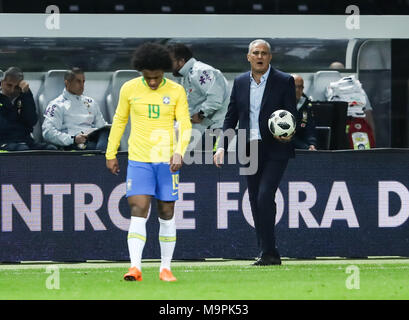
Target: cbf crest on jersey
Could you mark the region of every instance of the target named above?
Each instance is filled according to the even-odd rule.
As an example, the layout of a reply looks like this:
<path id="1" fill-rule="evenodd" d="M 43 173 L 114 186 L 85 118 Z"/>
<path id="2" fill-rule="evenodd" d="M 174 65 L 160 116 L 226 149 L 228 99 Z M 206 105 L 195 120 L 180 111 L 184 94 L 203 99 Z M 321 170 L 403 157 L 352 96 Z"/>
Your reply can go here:
<path id="1" fill-rule="evenodd" d="M 163 104 L 169 104 L 170 102 L 170 97 L 166 96 L 164 96 L 163 99 Z"/>

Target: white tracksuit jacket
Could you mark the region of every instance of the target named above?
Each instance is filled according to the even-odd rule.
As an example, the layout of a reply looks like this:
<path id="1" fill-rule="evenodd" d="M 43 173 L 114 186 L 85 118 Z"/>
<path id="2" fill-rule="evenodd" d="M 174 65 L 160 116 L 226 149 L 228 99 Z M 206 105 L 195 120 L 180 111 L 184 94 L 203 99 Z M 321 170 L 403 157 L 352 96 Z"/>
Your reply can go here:
<path id="1" fill-rule="evenodd" d="M 89 97 L 82 95 L 80 96 L 69 93 L 65 88 L 63 93 L 49 103 L 44 114 L 44 121 L 42 125 L 42 131 L 44 140 L 53 144 L 60 146 L 68 146 L 73 144 L 75 135 L 83 133 L 87 134 L 97 128 L 102 127 L 108 123 L 104 119 L 99 107 L 95 100 Z"/>
<path id="2" fill-rule="evenodd" d="M 197 59 L 191 57 L 179 71 L 183 78 L 182 84 L 185 88 L 188 100 L 190 116 L 203 110 L 205 118 L 200 124 L 193 124 L 193 128 L 198 129 L 203 132 L 208 128 L 222 128 L 223 123 L 229 102 L 230 94 L 227 81 L 221 72 L 211 66 L 196 60 Z"/>

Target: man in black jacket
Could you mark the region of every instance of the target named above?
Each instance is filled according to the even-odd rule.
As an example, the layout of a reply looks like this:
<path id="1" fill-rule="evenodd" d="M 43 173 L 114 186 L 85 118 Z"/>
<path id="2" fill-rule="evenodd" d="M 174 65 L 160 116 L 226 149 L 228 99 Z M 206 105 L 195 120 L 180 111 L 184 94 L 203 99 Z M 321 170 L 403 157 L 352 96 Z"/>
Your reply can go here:
<path id="1" fill-rule="evenodd" d="M 294 79 L 295 85 L 297 105 L 296 121 L 297 123 L 296 129 L 296 133 L 294 139 L 294 145 L 296 149 L 316 150 L 317 141 L 315 131 L 315 124 L 311 101 L 308 98 L 303 92 L 304 86 L 304 82 L 303 78 L 299 75 L 292 75 Z"/>
<path id="2" fill-rule="evenodd" d="M 13 151 L 36 150 L 56 150 L 56 147 L 42 143 L 36 143 L 30 135 L 33 130 L 33 126 L 37 123 L 38 119 L 33 95 L 29 88 L 29 84 L 24 79 L 23 73 L 18 67 L 11 67 L 4 72 L 0 85 L 0 150 Z"/>
<path id="3" fill-rule="evenodd" d="M 281 261 L 280 255 L 276 247 L 275 234 L 276 203 L 274 197 L 289 160 L 295 156 L 294 147 L 291 141 L 293 135 L 286 137 L 277 137 L 272 135 L 268 128 L 268 119 L 273 112 L 279 109 L 284 109 L 295 115 L 296 109 L 296 104 L 294 80 L 292 76 L 270 66 L 272 56 L 270 44 L 261 38 L 250 42 L 247 58 L 251 66 L 251 70 L 235 78 L 228 108 L 223 126 L 223 134 L 219 141 L 218 149 L 214 156 L 214 163 L 218 168 L 224 163 L 225 138 L 226 132 L 235 128 L 239 123 L 239 130 L 245 131 L 246 141 L 242 141 L 251 157 L 250 161 L 257 163 L 257 172 L 247 175 L 248 194 L 256 233 L 257 241 L 260 251 L 260 257 L 253 265 L 257 266 L 280 265 Z"/>

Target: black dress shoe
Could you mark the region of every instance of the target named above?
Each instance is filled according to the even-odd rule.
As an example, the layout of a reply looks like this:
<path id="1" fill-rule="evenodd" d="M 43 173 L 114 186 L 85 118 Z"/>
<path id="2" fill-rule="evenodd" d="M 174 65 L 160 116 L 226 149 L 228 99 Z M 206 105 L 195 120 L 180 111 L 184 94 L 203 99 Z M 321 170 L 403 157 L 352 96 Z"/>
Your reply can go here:
<path id="1" fill-rule="evenodd" d="M 251 265 L 256 266 L 262 266 L 277 265 L 281 265 L 281 261 L 280 257 L 268 256 L 263 256 Z"/>

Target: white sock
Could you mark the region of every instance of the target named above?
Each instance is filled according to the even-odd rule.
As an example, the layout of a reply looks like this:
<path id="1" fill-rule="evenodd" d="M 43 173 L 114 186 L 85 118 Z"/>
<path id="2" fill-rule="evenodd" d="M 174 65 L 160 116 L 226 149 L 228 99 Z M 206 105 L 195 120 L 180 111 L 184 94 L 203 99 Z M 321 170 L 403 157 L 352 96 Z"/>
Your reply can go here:
<path id="1" fill-rule="evenodd" d="M 128 236 L 128 241 L 127 239 L 131 263 L 131 267 L 136 267 L 141 271 L 141 262 L 143 249 L 146 241 L 146 223 L 147 219 L 142 217 L 137 217 L 131 216 L 131 222 L 129 227 Z"/>
<path id="2" fill-rule="evenodd" d="M 158 218 L 160 224 L 159 235 L 159 239 L 161 254 L 161 259 L 160 272 L 164 267 L 170 270 L 170 266 L 176 242 L 176 225 L 174 217 L 169 220 L 165 220 Z"/>

